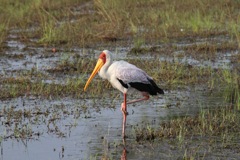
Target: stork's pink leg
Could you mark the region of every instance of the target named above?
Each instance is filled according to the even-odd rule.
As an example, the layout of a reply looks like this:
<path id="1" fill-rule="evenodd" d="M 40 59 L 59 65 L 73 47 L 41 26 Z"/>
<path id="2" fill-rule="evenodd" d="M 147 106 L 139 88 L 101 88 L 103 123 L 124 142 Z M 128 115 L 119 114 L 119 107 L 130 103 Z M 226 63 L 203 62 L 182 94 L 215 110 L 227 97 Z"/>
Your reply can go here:
<path id="1" fill-rule="evenodd" d="M 124 101 L 121 106 L 121 109 L 123 114 L 123 118 L 122 131 L 122 137 L 125 138 L 125 127 L 126 123 L 127 109 L 127 105 L 126 101 L 127 97 L 126 93 L 124 93 Z"/>
<path id="2" fill-rule="evenodd" d="M 121 110 L 123 114 L 123 119 L 122 130 L 122 134 L 123 138 L 125 138 L 125 134 L 126 118 L 128 113 L 127 110 L 127 104 L 129 104 L 142 101 L 144 100 L 148 100 L 149 98 L 149 94 L 145 92 L 142 92 L 142 95 L 145 97 L 138 99 L 127 102 L 127 96 L 125 92 L 124 95 L 124 101 L 121 105 Z"/>
<path id="3" fill-rule="evenodd" d="M 145 97 L 138 99 L 137 99 L 127 102 L 127 104 L 129 104 L 142 101 L 150 99 L 149 98 L 149 94 L 145 92 L 142 92 L 142 95 Z"/>

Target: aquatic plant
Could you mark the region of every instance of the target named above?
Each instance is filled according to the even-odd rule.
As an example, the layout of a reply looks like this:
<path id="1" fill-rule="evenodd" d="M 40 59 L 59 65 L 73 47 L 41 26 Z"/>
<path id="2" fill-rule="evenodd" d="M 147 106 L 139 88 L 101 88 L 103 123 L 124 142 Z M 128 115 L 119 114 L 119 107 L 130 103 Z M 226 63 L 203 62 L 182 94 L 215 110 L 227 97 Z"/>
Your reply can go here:
<path id="1" fill-rule="evenodd" d="M 240 110 L 240 78 L 239 74 L 237 70 L 229 71 L 231 70 L 223 70 L 222 75 L 221 73 L 221 78 L 225 83 L 224 89 L 224 93 L 226 101 L 227 101 L 231 104 L 232 104 L 234 108 Z"/>
<path id="2" fill-rule="evenodd" d="M 208 109 L 201 110 L 200 113 L 195 116 L 191 117 L 189 116 L 176 118 L 169 121 L 164 122 L 160 125 L 158 129 L 154 129 L 154 132 L 148 129 L 144 128 L 137 128 L 136 126 L 135 132 L 137 141 L 148 140 L 160 139 L 165 138 L 177 138 L 179 142 L 183 142 L 186 136 L 190 137 L 195 136 L 208 137 L 226 134 L 235 133 L 239 133 L 240 129 L 238 125 L 240 123 L 239 112 L 232 110 L 230 106 L 226 106 L 226 107 L 214 110 Z"/>

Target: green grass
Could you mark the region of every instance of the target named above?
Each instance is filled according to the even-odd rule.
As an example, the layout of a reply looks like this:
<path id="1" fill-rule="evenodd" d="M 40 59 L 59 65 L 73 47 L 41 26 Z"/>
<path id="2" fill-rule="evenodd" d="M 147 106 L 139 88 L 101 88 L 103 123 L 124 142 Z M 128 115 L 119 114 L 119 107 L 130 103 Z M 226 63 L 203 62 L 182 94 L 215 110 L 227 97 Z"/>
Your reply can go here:
<path id="1" fill-rule="evenodd" d="M 156 129 L 150 128 L 135 128 L 136 138 L 137 141 L 148 140 L 152 140 L 166 138 L 176 138 L 180 143 L 184 142 L 185 138 L 190 137 L 197 137 L 195 136 L 204 137 L 209 137 L 220 136 L 224 139 L 224 135 L 229 135 L 232 133 L 238 134 L 240 130 L 239 123 L 240 123 L 239 112 L 236 110 L 232 110 L 231 106 L 226 106 L 226 107 L 214 110 L 209 109 L 200 111 L 200 113 L 193 117 L 185 116 L 187 117 L 181 117 L 164 122 Z"/>
<path id="2" fill-rule="evenodd" d="M 222 144 L 228 138 L 225 136 L 235 135 L 239 136 L 240 126 L 239 128 L 240 118 L 240 109 L 239 105 L 240 97 L 240 78 L 237 70 L 229 71 L 231 70 L 219 70 L 214 73 L 214 78 L 208 82 L 214 81 L 212 87 L 217 88 L 229 104 L 224 107 L 218 107 L 214 109 L 211 108 L 207 109 L 202 109 L 197 115 L 193 116 L 188 116 L 172 119 L 163 123 L 156 130 L 150 127 L 142 128 L 136 128 L 136 141 L 146 140 L 150 140 L 166 138 L 175 138 L 181 143 L 185 141 L 185 138 L 188 139 L 187 137 L 194 137 L 198 136 L 203 137 L 213 138 L 216 136 L 220 136 L 222 139 Z"/>
<path id="3" fill-rule="evenodd" d="M 104 90 L 113 88 L 108 82 L 98 78 L 95 78 L 92 82 L 89 88 L 87 93 L 83 91 L 84 86 L 88 77 L 83 78 L 83 74 L 84 75 L 90 74 L 97 60 L 90 60 L 86 61 L 80 58 L 72 62 L 65 60 L 59 63 L 59 65 L 52 69 L 48 70 L 48 72 L 56 74 L 57 73 L 62 74 L 67 73 L 68 75 L 72 74 L 79 75 L 79 78 L 68 78 L 64 84 L 54 84 L 56 83 L 48 84 L 41 81 L 48 78 L 44 75 L 35 71 L 30 72 L 16 78 L 2 78 L 1 81 L 2 84 L 0 97 L 1 99 L 8 98 L 12 98 L 20 96 L 29 95 L 41 95 L 47 97 L 52 96 L 50 97 L 67 96 L 65 95 L 72 96 L 83 97 L 87 94 L 91 96 L 97 97 L 101 95 Z M 159 79 L 159 83 L 162 82 L 169 86 L 177 86 L 186 82 L 191 83 L 198 82 L 188 72 L 197 73 L 196 71 L 179 64 L 173 65 L 169 63 L 159 63 L 159 61 L 155 61 L 154 63 L 150 63 L 146 61 L 135 60 L 132 62 L 140 67 L 146 66 L 144 67 L 149 69 L 145 70 L 155 79 Z M 157 64 L 160 69 L 161 67 L 161 73 L 150 70 L 153 64 Z M 30 79 L 36 76 L 36 79 L 33 83 Z M 96 85 L 98 87 L 92 87 Z"/>
<path id="4" fill-rule="evenodd" d="M 79 78 L 70 78 L 64 79 L 65 83 L 63 84 L 50 83 L 50 84 L 42 82 L 43 79 L 48 79 L 48 76 L 37 71 L 33 71 L 27 72 L 15 78 L 2 78 L 1 81 L 2 84 L 0 98 L 11 98 L 26 95 L 24 94 L 40 95 L 48 97 L 65 96 L 81 97 L 83 98 L 87 96 L 94 97 L 99 97 L 103 92 L 107 94 L 104 90 L 111 90 L 112 88 L 109 82 L 103 80 L 96 76 L 89 86 L 87 93 L 83 92 L 83 88 L 89 75 L 91 73 L 96 61 L 95 59 L 83 59 L 80 57 L 72 61 L 68 59 L 61 60 L 55 68 L 46 70 L 51 74 L 57 74 L 61 77 L 62 74 L 77 75 Z M 208 84 L 209 89 L 220 88 L 226 89 L 224 93 L 226 93 L 224 97 L 233 102 L 239 106 L 239 78 L 237 71 L 221 70 L 222 69 L 216 70 L 209 68 L 195 67 L 178 63 L 161 62 L 156 58 L 149 63 L 149 60 L 137 59 L 128 59 L 130 63 L 134 64 L 140 68 L 144 68 L 147 73 L 152 76 L 159 86 L 163 87 L 163 89 L 168 89 L 183 88 L 190 85 Z M 36 80 L 31 81 L 32 77 Z"/>
<path id="5" fill-rule="evenodd" d="M 235 42 L 236 40 L 239 47 L 239 22 L 238 9 L 240 5 L 239 1 L 213 0 L 195 1 L 191 0 L 183 1 L 184 0 L 164 1 L 154 0 L 150 1 L 140 0 L 125 1 L 117 0 L 113 1 L 109 0 L 94 0 L 92 3 L 85 0 L 64 0 L 56 1 L 36 0 L 34 1 L 28 0 L 23 1 L 3 0 L 0 3 L 1 14 L 0 12 L 0 42 L 3 42 L 6 38 L 8 31 L 15 28 L 21 29 L 25 32 L 18 32 L 22 37 L 27 40 L 32 37 L 38 38 L 41 44 L 62 44 L 69 46 L 77 45 L 82 47 L 102 41 L 109 41 L 130 38 L 136 47 L 144 43 L 149 43 L 167 41 L 173 38 L 185 37 L 189 36 L 196 37 L 208 37 L 214 35 L 230 35 Z M 86 12 L 79 14 L 75 11 L 81 6 Z M 27 33 L 24 30 L 31 27 L 35 28 L 35 31 Z M 89 5 L 84 6 L 87 2 Z M 87 10 L 91 10 L 90 14 Z"/>
<path id="6" fill-rule="evenodd" d="M 6 26 L 8 26 L 7 22 L 3 22 L 5 23 L 0 24 L 0 43 L 1 45 L 4 41 L 7 35 L 6 30 Z"/>
<path id="7" fill-rule="evenodd" d="M 238 15 L 237 23 L 233 22 L 235 21 L 229 22 L 231 24 L 228 26 L 231 33 L 231 36 L 236 39 L 238 46 L 239 49 L 240 47 L 240 31 L 239 33 L 240 27 L 239 28 L 240 24 L 240 19 Z"/>
<path id="8" fill-rule="evenodd" d="M 183 159 L 197 159 L 205 157 L 213 156 L 215 154 L 228 153 L 229 148 L 232 151 L 237 152 L 239 145 L 239 137 L 240 129 L 239 125 L 240 121 L 240 114 L 239 109 L 231 105 L 221 106 L 222 107 L 204 109 L 200 110 L 199 113 L 192 116 L 185 116 L 172 118 L 161 123 L 153 128 L 151 126 L 147 126 L 141 127 L 137 126 L 133 127 L 133 137 L 135 137 L 136 142 L 140 144 L 145 144 L 150 142 L 152 145 L 162 143 L 166 143 L 172 147 L 169 152 L 180 151 Z M 220 151 L 222 153 L 217 153 Z"/>
<path id="9" fill-rule="evenodd" d="M 96 1 L 96 5 L 98 10 L 99 10 L 100 14 L 109 25 L 108 28 L 117 28 L 114 30 L 119 30 L 119 33 L 122 33 L 121 29 L 130 26 L 131 30 L 130 29 L 131 34 L 136 35 L 140 37 L 148 39 L 148 40 L 161 37 L 162 38 L 176 37 L 177 36 L 196 35 L 209 36 L 207 35 L 216 33 L 220 31 L 224 31 L 229 32 L 225 29 L 231 26 L 228 22 L 234 21 L 234 25 L 240 23 L 236 20 L 237 16 L 237 7 L 240 4 L 236 1 L 229 2 L 222 0 L 217 3 L 214 0 L 210 1 L 190 1 L 192 0 L 184 1 L 159 1 L 155 0 L 148 2 L 143 0 L 141 1 L 133 1 L 120 3 L 117 1 L 112 2 L 108 0 L 104 0 L 102 1 Z"/>
<path id="10" fill-rule="evenodd" d="M 240 109 L 240 81 L 239 72 L 237 70 L 231 71 L 227 70 L 223 70 L 222 74 L 222 81 L 227 85 L 224 88 L 224 92 L 226 101 L 227 101 L 233 105 L 233 107 L 238 109 L 239 111 Z"/>

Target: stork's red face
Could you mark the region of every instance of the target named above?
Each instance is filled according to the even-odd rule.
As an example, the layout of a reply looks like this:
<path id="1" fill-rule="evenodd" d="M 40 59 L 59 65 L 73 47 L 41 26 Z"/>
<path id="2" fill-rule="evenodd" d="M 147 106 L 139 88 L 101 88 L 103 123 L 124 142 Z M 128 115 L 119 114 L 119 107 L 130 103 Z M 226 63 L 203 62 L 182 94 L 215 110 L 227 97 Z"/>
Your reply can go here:
<path id="1" fill-rule="evenodd" d="M 106 59 L 106 55 L 103 51 L 99 56 L 99 59 L 102 59 L 105 65 Z"/>
<path id="2" fill-rule="evenodd" d="M 100 55 L 96 65 L 94 69 L 87 82 L 86 83 L 86 84 L 84 88 L 84 92 L 86 90 L 91 81 L 98 72 L 102 67 L 105 63 L 106 61 L 106 55 L 103 51 Z"/>

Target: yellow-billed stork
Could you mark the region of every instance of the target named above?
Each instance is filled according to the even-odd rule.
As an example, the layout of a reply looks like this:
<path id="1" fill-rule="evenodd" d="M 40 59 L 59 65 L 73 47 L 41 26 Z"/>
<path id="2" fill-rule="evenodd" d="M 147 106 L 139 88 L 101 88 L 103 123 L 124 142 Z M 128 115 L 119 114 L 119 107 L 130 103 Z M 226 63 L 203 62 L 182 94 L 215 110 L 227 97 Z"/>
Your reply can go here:
<path id="1" fill-rule="evenodd" d="M 164 93 L 164 91 L 158 87 L 151 77 L 145 72 L 134 65 L 129 63 L 125 61 L 113 61 L 111 52 L 107 50 L 104 50 L 100 55 L 96 65 L 86 84 L 84 88 L 84 92 L 86 90 L 91 81 L 97 73 L 104 79 L 107 79 L 112 85 L 115 88 L 122 92 L 124 96 L 124 100 L 122 104 L 121 105 L 121 110 L 123 114 L 122 135 L 124 139 L 125 136 L 125 130 L 127 111 L 127 104 L 129 104 L 149 99 L 149 95 L 165 94 Z M 133 88 L 141 92 L 143 96 L 142 98 L 133 100 L 127 102 L 127 91 L 132 88 Z"/>

